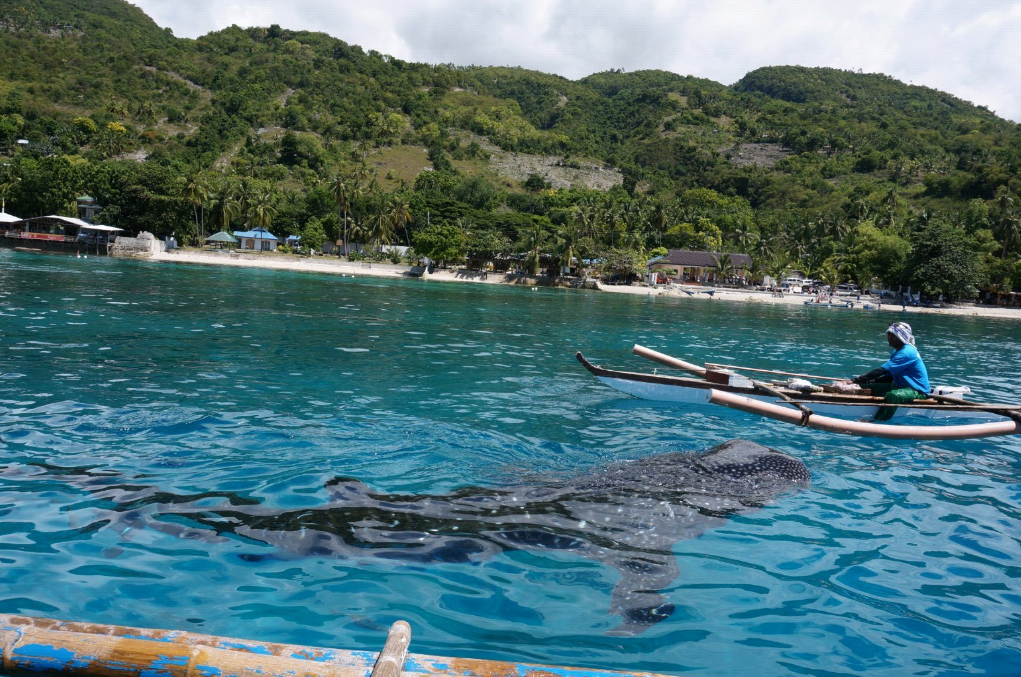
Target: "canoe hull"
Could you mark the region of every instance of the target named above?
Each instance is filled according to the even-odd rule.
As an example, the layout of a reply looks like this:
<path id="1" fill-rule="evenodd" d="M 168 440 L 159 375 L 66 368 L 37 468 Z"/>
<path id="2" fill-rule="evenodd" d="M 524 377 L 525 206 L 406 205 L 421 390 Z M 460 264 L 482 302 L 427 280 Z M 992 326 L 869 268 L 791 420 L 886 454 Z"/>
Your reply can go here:
<path id="1" fill-rule="evenodd" d="M 796 411 L 796 406 L 779 401 L 774 395 L 762 393 L 751 388 L 741 388 L 709 383 L 704 380 L 656 374 L 644 374 L 611 370 L 590 364 L 579 352 L 578 359 L 599 381 L 617 391 L 640 399 L 680 405 L 709 405 L 712 389 L 729 392 L 760 401 L 777 404 Z M 880 407 L 874 404 L 844 400 L 838 397 L 822 397 L 790 391 L 786 394 L 795 399 L 806 401 L 805 405 L 817 414 L 854 420 L 872 418 L 879 412 Z M 891 420 L 900 421 L 909 419 L 929 421 L 935 423 L 1003 421 L 1003 417 L 992 413 L 980 411 L 964 411 L 952 408 L 920 408 L 898 407 Z"/>

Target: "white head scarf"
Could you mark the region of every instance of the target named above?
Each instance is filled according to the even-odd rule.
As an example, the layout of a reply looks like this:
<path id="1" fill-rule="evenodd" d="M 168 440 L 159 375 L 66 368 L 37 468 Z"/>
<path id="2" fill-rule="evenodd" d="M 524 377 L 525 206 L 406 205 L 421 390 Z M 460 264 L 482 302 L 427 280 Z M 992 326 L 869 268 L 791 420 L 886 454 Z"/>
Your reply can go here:
<path id="1" fill-rule="evenodd" d="M 889 334 L 893 334 L 906 345 L 915 345 L 915 340 L 910 325 L 904 322 L 895 322 L 889 326 L 887 333 Z"/>

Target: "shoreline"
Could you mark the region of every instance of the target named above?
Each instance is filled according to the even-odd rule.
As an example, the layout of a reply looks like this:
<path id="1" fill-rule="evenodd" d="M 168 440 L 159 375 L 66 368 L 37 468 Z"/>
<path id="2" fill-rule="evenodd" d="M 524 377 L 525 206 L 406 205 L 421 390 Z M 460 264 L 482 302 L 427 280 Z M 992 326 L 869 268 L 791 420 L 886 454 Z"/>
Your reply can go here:
<path id="1" fill-rule="evenodd" d="M 187 251 L 177 249 L 158 253 L 147 259 L 159 263 L 178 263 L 267 269 L 367 277 L 396 278 L 419 277 L 411 275 L 409 266 L 380 263 L 342 261 L 332 256 L 305 258 L 284 258 L 274 254 L 243 253 L 235 257 L 225 252 Z M 814 297 L 805 294 L 776 297 L 767 292 L 684 285 L 650 287 L 645 286 L 605 285 L 596 282 L 594 289 L 604 292 L 657 297 L 681 298 L 696 301 L 717 301 L 772 304 L 803 305 Z M 915 313 L 1021 320 L 1021 308 L 973 305 L 941 308 L 903 307 L 894 303 L 864 309 L 862 304 L 856 302 L 852 311 Z M 536 286 L 536 278 L 496 273 L 487 274 L 442 270 L 422 275 L 421 280 L 458 283 L 520 285 Z"/>

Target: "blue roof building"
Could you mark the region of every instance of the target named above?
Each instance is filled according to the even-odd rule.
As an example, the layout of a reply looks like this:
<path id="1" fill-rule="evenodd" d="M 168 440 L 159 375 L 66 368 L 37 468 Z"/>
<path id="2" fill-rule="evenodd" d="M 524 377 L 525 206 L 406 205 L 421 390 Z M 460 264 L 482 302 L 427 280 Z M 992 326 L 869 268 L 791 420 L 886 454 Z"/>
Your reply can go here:
<path id="1" fill-rule="evenodd" d="M 239 249 L 244 249 L 260 251 L 275 251 L 278 243 L 278 238 L 264 228 L 257 227 L 247 231 L 234 231 L 233 235 L 239 242 Z"/>

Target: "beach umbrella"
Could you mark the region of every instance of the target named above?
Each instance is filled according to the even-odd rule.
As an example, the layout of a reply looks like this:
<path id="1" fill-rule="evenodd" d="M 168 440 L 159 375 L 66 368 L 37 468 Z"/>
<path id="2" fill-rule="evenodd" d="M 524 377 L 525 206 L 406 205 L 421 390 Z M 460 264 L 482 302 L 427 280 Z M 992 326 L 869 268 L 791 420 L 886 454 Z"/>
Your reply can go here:
<path id="1" fill-rule="evenodd" d="M 230 234 L 224 231 L 221 231 L 205 239 L 208 242 L 214 242 L 237 243 L 237 239 Z"/>

